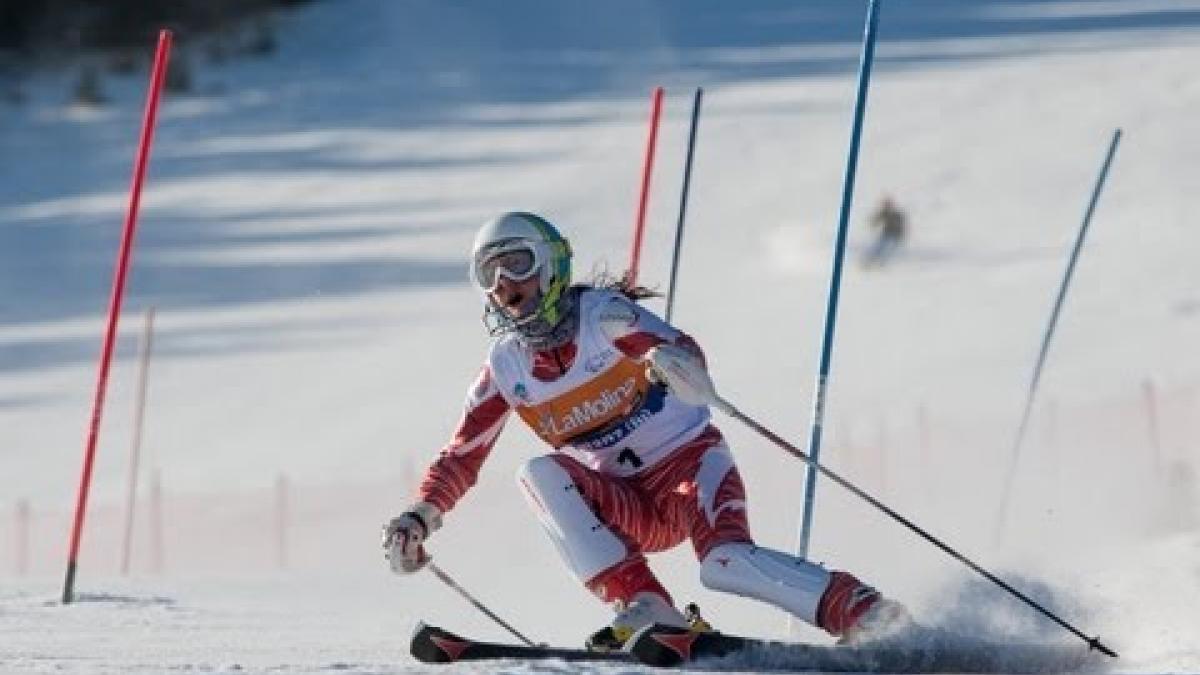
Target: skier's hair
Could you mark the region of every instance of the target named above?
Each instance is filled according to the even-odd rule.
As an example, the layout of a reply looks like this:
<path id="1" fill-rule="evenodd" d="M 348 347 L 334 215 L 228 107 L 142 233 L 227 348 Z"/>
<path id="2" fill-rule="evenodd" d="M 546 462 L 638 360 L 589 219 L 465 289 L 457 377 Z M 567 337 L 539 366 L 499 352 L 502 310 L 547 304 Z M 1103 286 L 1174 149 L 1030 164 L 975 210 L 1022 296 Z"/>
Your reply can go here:
<path id="1" fill-rule="evenodd" d="M 593 270 L 591 278 L 582 285 L 586 287 L 616 291 L 633 301 L 638 301 L 649 298 L 662 297 L 662 293 L 654 289 L 637 284 L 630 279 L 631 275 L 629 269 L 619 275 L 611 272 L 605 265 L 599 264 Z"/>

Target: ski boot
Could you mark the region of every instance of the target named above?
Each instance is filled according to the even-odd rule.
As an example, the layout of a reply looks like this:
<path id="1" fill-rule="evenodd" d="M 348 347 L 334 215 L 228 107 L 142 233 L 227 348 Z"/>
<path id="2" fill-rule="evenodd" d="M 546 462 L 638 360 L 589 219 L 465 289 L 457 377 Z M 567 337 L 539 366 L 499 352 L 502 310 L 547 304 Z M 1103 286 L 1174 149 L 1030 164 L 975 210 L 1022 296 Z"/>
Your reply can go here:
<path id="1" fill-rule="evenodd" d="M 685 606 L 684 615 L 687 620 L 689 628 L 692 632 L 715 632 L 715 629 L 701 615 L 698 605 L 693 602 Z"/>
<path id="2" fill-rule="evenodd" d="M 638 630 L 653 624 L 660 624 L 688 628 L 692 628 L 692 621 L 679 611 L 659 594 L 651 592 L 643 592 L 635 595 L 629 603 L 618 601 L 615 605 L 617 612 L 611 624 L 602 628 L 594 633 L 587 639 L 585 646 L 589 651 L 606 652 L 621 651 L 625 644 Z M 689 610 L 695 609 L 695 618 L 701 622 L 698 609 L 693 604 L 688 606 Z"/>
<path id="3" fill-rule="evenodd" d="M 848 573 L 835 571 L 823 596 L 818 611 L 819 625 L 837 638 L 839 645 L 853 646 L 892 635 L 912 625 L 911 616 L 901 603 L 883 596 L 871 586 L 864 584 Z"/>

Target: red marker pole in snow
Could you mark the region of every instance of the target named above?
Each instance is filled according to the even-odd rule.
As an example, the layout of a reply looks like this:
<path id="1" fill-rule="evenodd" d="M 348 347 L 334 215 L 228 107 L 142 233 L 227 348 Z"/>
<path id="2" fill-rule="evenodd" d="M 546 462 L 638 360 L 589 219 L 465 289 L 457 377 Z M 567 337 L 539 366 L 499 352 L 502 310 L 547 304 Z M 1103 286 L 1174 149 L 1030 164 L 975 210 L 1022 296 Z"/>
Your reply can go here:
<path id="1" fill-rule="evenodd" d="M 135 509 L 144 423 L 144 416 L 149 365 L 153 339 L 153 325 L 155 310 L 153 306 L 147 310 L 140 349 L 138 377 L 133 428 L 133 439 L 131 444 L 121 565 L 121 575 L 129 575 Z"/>
<path id="2" fill-rule="evenodd" d="M 84 461 L 70 543 L 68 564 L 61 602 L 67 604 L 73 601 L 73 590 L 80 542 L 90 485 L 108 375 L 113 352 L 129 261 L 134 239 L 140 196 L 150 151 L 160 95 L 165 77 L 172 39 L 171 31 L 163 29 L 159 35 L 132 179 L 128 206 L 111 293 L 106 331 L 99 363 L 93 408 L 87 437 Z"/>
<path id="3" fill-rule="evenodd" d="M 641 186 L 629 267 L 625 275 L 625 280 L 629 287 L 634 286 L 638 275 L 647 206 L 655 153 L 656 143 L 664 91 L 662 87 L 656 87 L 653 92 L 650 125 L 643 168 Z"/>

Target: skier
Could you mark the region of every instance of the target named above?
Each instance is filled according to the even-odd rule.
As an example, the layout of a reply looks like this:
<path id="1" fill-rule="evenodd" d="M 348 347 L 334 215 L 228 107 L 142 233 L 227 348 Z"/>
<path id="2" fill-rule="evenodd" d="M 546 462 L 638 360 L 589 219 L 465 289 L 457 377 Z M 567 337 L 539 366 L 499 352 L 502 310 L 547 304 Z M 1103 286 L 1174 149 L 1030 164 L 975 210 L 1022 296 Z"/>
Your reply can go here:
<path id="1" fill-rule="evenodd" d="M 898 206 L 890 195 L 885 195 L 877 209 L 873 214 L 869 222 L 871 228 L 878 232 L 877 238 L 864 257 L 863 264 L 867 266 L 880 265 L 886 262 L 906 238 L 908 229 L 908 221 L 907 214 Z"/>
<path id="2" fill-rule="evenodd" d="M 749 531 L 743 485 L 728 446 L 711 421 L 705 393 L 711 385 L 698 343 L 633 301 L 649 292 L 629 285 L 571 284 L 571 249 L 567 240 L 547 221 L 531 213 L 511 212 L 485 223 L 475 237 L 469 276 L 485 300 L 484 321 L 494 339 L 484 365 L 468 394 L 465 412 L 453 437 L 427 470 L 414 504 L 384 526 L 383 546 L 395 573 L 413 573 L 427 562 L 424 543 L 442 524 L 442 518 L 474 483 L 510 412 L 514 410 L 554 451 L 526 462 L 517 473 L 527 500 L 571 570 L 587 588 L 616 609 L 612 622 L 588 638 L 589 649 L 617 650 L 641 627 L 656 623 L 699 629 L 707 627 L 681 613 L 648 566 L 644 554 L 671 549 L 689 538 L 700 562 L 700 579 L 706 587 L 768 602 L 850 643 L 893 631 L 909 619 L 904 607 L 844 571 L 832 571 L 789 554 L 757 546 Z"/>

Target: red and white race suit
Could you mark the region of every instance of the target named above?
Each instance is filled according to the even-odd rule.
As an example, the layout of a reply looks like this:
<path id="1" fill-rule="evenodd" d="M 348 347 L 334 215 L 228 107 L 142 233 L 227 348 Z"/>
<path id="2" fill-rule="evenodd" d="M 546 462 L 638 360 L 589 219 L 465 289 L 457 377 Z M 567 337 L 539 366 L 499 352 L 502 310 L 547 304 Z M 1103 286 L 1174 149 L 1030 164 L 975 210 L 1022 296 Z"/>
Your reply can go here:
<path id="1" fill-rule="evenodd" d="M 647 591 L 670 597 L 647 567 L 643 554 L 667 550 L 689 538 L 701 563 L 701 579 L 708 587 L 763 599 L 821 626 L 844 623 L 847 609 L 822 606 L 822 598 L 832 575 L 818 565 L 753 545 L 746 516 L 744 487 L 731 454 L 705 406 L 688 405 L 663 386 L 648 379 L 642 358 L 655 346 L 668 342 L 688 349 L 703 361 L 701 350 L 692 339 L 617 292 L 590 288 L 580 291 L 578 331 L 572 341 L 552 351 L 532 351 L 511 334 L 496 340 L 467 398 L 465 413 L 452 439 L 429 468 L 419 488 L 419 499 L 448 512 L 474 483 L 503 426 L 513 409 L 555 451 L 527 462 L 517 474 L 527 498 L 571 569 L 590 589 L 606 601 L 625 600 Z M 867 605 L 861 592 L 855 598 L 861 612 Z"/>

